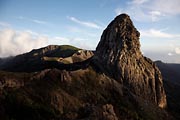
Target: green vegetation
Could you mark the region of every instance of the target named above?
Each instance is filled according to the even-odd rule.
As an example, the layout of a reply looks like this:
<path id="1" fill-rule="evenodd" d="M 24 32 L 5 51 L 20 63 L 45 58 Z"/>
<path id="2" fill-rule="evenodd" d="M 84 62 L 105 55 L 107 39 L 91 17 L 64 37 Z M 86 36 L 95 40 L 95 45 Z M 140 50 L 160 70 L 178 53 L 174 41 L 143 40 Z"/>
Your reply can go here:
<path id="1" fill-rule="evenodd" d="M 80 49 L 73 46 L 67 45 L 62 45 L 58 47 L 58 48 L 51 52 L 51 54 L 48 54 L 47 57 L 63 57 L 63 58 L 71 56 L 76 52 L 79 50 L 80 50 Z"/>
<path id="2" fill-rule="evenodd" d="M 61 50 L 81 50 L 79 48 L 69 45 L 63 45 L 59 46 Z"/>

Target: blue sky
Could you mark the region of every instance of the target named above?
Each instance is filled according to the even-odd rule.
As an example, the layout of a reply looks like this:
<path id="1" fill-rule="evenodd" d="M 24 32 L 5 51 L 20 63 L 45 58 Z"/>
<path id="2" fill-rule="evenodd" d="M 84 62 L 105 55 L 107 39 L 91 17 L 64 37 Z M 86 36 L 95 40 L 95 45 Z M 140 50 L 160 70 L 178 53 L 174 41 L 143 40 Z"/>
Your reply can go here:
<path id="1" fill-rule="evenodd" d="M 155 60 L 161 60 L 165 62 L 173 62 L 180 63 L 180 6 L 180 0 L 0 0 L 0 57 L 6 57 L 11 55 L 15 55 L 30 51 L 32 49 L 39 48 L 51 44 L 70 44 L 81 48 L 94 50 L 99 42 L 101 35 L 103 31 L 109 23 L 116 16 L 122 13 L 126 13 L 129 14 L 134 23 L 135 27 L 140 31 L 141 35 L 140 39 L 141 43 L 141 48 L 144 55 L 149 57 Z"/>

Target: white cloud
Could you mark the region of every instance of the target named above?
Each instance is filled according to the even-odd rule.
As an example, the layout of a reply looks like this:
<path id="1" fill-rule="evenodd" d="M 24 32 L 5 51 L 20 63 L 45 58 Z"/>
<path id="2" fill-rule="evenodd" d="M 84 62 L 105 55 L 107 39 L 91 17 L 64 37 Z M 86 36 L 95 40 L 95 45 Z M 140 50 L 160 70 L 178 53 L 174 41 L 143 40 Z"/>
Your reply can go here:
<path id="1" fill-rule="evenodd" d="M 133 1 L 129 2 L 129 4 L 135 4 L 139 5 L 144 3 L 150 0 L 131 0 Z"/>
<path id="2" fill-rule="evenodd" d="M 101 28 L 104 28 L 102 29 L 106 28 L 106 24 L 105 24 L 102 22 L 98 20 L 94 20 L 94 21 L 97 25 L 98 23 L 100 27 L 101 25 Z"/>
<path id="3" fill-rule="evenodd" d="M 116 8 L 115 11 L 116 15 L 123 14 L 121 13 L 126 13 L 130 15 L 134 20 L 138 21 L 142 21 L 145 22 L 143 21 L 147 22 L 152 21 L 152 15 L 148 12 L 143 11 L 142 7 L 141 6 L 143 5 L 135 5 L 135 6 L 131 4 L 127 5 L 127 7 L 123 9 L 124 8 Z"/>
<path id="4" fill-rule="evenodd" d="M 115 11 L 116 15 L 117 15 L 124 12 L 124 13 L 128 13 L 134 20 L 139 21 L 143 21 L 148 22 L 150 21 L 155 22 L 168 17 L 170 16 L 179 15 L 180 13 L 180 0 L 133 0 L 129 1 L 131 2 L 127 1 L 127 4 L 125 8 L 123 7 L 116 8 Z"/>
<path id="5" fill-rule="evenodd" d="M 0 57 L 4 57 L 13 56 L 18 54 L 22 54 L 22 53 L 30 51 L 30 50 L 39 48 L 47 45 L 48 43 L 48 38 L 40 35 L 36 36 L 28 32 L 24 32 L 20 31 L 18 32 L 12 29 L 5 29 L 0 31 Z"/>
<path id="6" fill-rule="evenodd" d="M 176 47 L 175 49 L 175 53 L 178 54 L 180 54 L 180 48 Z"/>
<path id="7" fill-rule="evenodd" d="M 158 60 L 160 60 L 167 63 L 180 63 L 180 55 L 172 53 L 168 54 L 166 51 L 162 52 L 157 52 L 149 51 L 145 51 L 145 56 L 149 57 L 150 58 L 155 61 Z"/>
<path id="8" fill-rule="evenodd" d="M 5 22 L 0 21 L 0 26 L 6 27 L 10 27 L 10 24 Z"/>
<path id="9" fill-rule="evenodd" d="M 94 49 L 94 46 L 90 46 L 93 44 L 89 44 L 89 40 L 84 38 L 79 38 L 75 37 L 75 38 L 61 37 L 57 36 L 52 38 L 51 39 L 51 43 L 55 44 L 64 45 L 72 45 L 79 48 L 86 49 Z"/>
<path id="10" fill-rule="evenodd" d="M 146 37 L 160 38 L 180 38 L 180 35 L 172 34 L 167 33 L 162 30 L 152 29 L 148 30 L 140 30 L 141 36 Z"/>
<path id="11" fill-rule="evenodd" d="M 57 37 L 50 38 L 53 40 L 51 40 L 53 44 L 55 44 L 66 45 L 64 44 L 69 45 L 70 43 L 70 39 L 69 38 L 56 36 Z"/>
<path id="12" fill-rule="evenodd" d="M 70 17 L 68 16 L 67 18 L 72 21 L 81 25 L 88 27 L 97 29 L 101 29 L 102 27 L 98 25 L 97 24 L 92 22 L 82 21 L 74 17 Z"/>
<path id="13" fill-rule="evenodd" d="M 80 27 L 72 26 L 68 26 L 66 27 L 69 32 L 75 33 L 82 37 L 83 36 L 85 36 L 89 38 L 96 39 L 97 39 L 97 36 L 98 38 L 101 34 L 101 31 L 97 30 L 99 31 L 93 31 L 95 30 L 91 31 L 88 31 L 84 29 L 78 28 Z"/>
<path id="14" fill-rule="evenodd" d="M 180 0 L 153 0 L 152 5 L 151 4 L 150 9 L 154 9 L 162 12 L 163 13 L 170 15 L 175 15 L 180 14 L 180 6 L 179 8 L 180 4 Z"/>
<path id="15" fill-rule="evenodd" d="M 94 49 L 94 46 L 91 45 L 94 45 L 89 42 L 91 42 L 90 40 L 85 38 L 69 37 L 64 37 L 58 36 L 54 37 L 50 37 L 39 34 L 30 30 L 22 31 L 18 31 L 11 29 L 3 29 L 5 30 L 0 30 L 0 57 L 5 57 L 12 56 L 20 54 L 31 51 L 33 49 L 37 49 L 49 45 L 47 44 L 65 45 L 72 45 L 80 48 L 87 49 Z"/>
<path id="16" fill-rule="evenodd" d="M 21 16 L 20 16 L 18 17 L 17 18 L 17 19 L 30 21 L 31 22 L 38 24 L 49 24 L 45 21 L 34 19 L 32 19 Z"/>
<path id="17" fill-rule="evenodd" d="M 39 20 L 31 20 L 35 23 L 42 24 L 46 24 L 47 22 Z"/>
<path id="18" fill-rule="evenodd" d="M 168 53 L 168 56 L 173 56 L 173 54 L 172 53 Z"/>
<path id="19" fill-rule="evenodd" d="M 31 30 L 26 30 L 24 31 L 32 35 L 38 36 L 39 34 Z"/>
<path id="20" fill-rule="evenodd" d="M 154 22 L 159 20 L 159 17 L 163 16 L 161 12 L 159 11 L 150 11 L 149 13 L 151 16 L 152 21 Z"/>
<path id="21" fill-rule="evenodd" d="M 71 43 L 77 47 L 84 49 L 86 49 L 90 50 L 95 49 L 94 46 L 95 48 L 94 44 L 90 43 L 90 40 L 85 38 L 72 38 L 71 41 Z"/>

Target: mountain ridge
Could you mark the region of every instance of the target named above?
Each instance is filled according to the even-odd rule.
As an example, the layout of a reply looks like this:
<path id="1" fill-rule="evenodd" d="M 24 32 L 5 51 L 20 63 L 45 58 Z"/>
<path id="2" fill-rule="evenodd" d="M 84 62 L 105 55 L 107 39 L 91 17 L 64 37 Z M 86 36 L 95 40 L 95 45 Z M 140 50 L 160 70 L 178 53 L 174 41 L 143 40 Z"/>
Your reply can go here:
<path id="1" fill-rule="evenodd" d="M 136 120 L 141 119 L 149 119 L 154 120 L 158 119 L 163 120 L 175 119 L 166 109 L 168 109 L 166 100 L 166 96 L 163 85 L 162 77 L 160 72 L 155 63 L 154 63 L 148 58 L 141 55 L 139 38 L 140 34 L 134 26 L 130 18 L 127 14 L 121 14 L 114 19 L 103 32 L 101 39 L 95 51 L 91 51 L 79 49 L 72 47 L 66 52 L 59 50 L 55 51 L 61 46 L 48 46 L 41 49 L 34 50 L 29 53 L 24 54 L 14 60 L 12 59 L 11 64 L 8 64 L 0 72 L 0 118 L 5 120 L 16 119 L 24 119 L 31 120 L 35 119 L 42 120 L 54 120 L 58 119 L 65 120 L 107 120 L 130 119 Z"/>

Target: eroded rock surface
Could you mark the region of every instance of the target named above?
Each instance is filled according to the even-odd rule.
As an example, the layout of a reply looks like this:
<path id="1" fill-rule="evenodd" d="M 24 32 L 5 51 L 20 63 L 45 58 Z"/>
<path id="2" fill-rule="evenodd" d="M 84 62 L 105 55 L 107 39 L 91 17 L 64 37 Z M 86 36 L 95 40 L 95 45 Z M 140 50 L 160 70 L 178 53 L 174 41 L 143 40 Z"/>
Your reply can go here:
<path id="1" fill-rule="evenodd" d="M 111 76 L 127 87 L 134 93 L 139 96 L 141 96 L 146 99 L 148 99 L 155 103 L 160 107 L 162 108 L 166 107 L 166 96 L 164 91 L 161 73 L 154 63 L 150 59 L 143 56 L 140 50 L 140 42 L 139 40 L 140 34 L 134 26 L 129 16 L 125 14 L 120 14 L 122 15 L 117 16 L 108 26 L 104 31 L 101 37 L 101 39 L 96 49 L 96 56 L 103 64 Z"/>

